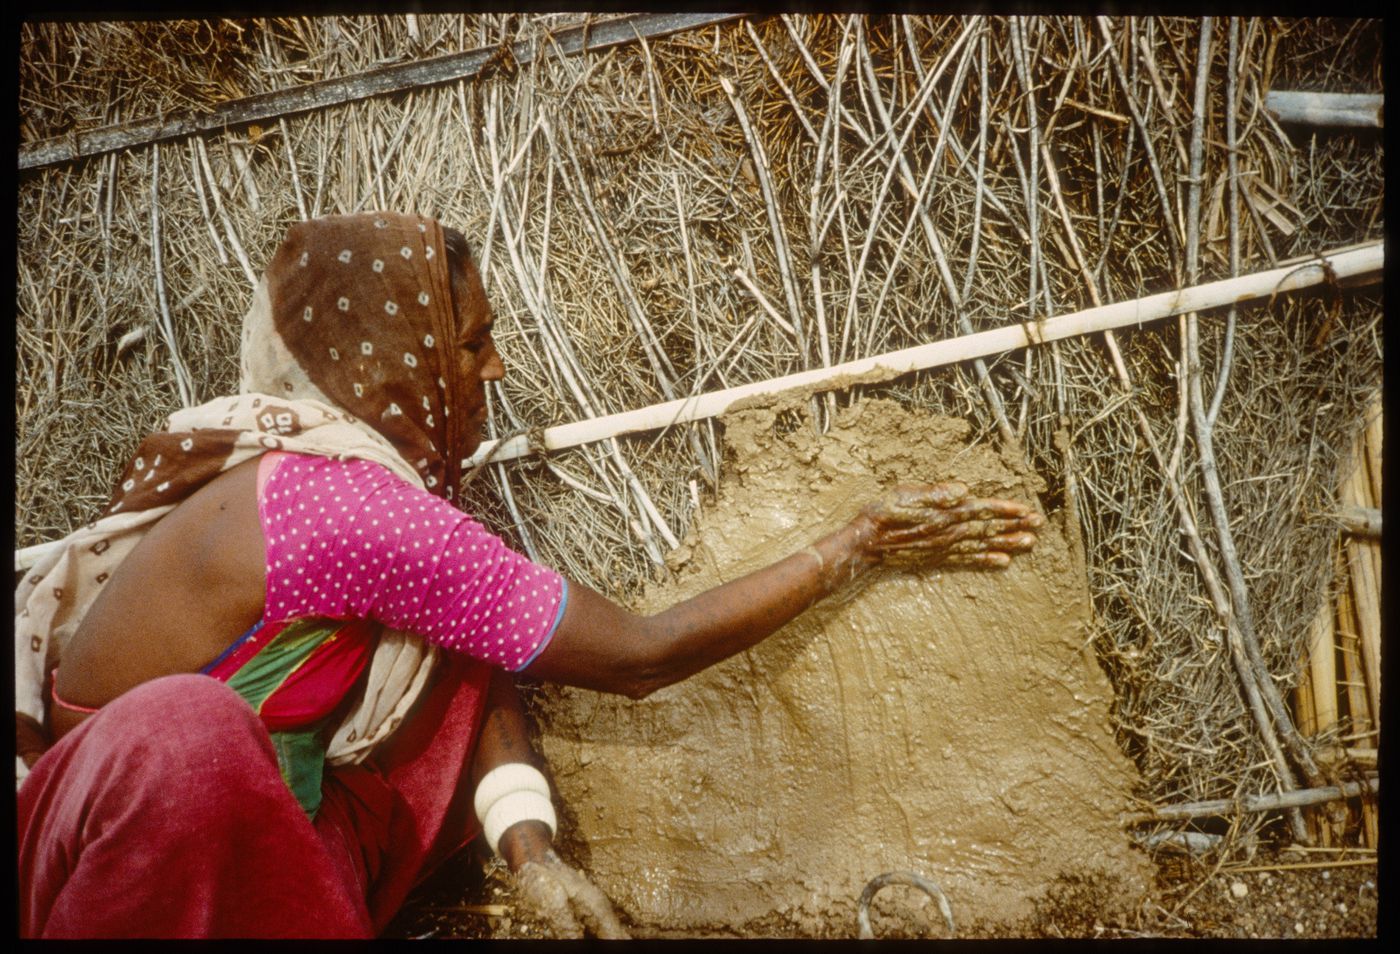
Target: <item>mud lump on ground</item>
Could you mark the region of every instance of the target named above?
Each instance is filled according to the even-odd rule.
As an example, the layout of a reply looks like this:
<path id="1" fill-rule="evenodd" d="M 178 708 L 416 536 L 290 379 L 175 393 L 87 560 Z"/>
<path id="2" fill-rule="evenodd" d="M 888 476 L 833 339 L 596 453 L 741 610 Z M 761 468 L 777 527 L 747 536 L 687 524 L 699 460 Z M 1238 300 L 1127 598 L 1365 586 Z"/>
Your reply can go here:
<path id="1" fill-rule="evenodd" d="M 1125 905 L 1145 892 L 1151 869 L 1116 822 L 1134 779 L 1108 728 L 1110 689 L 1087 644 L 1090 609 L 1078 538 L 1053 513 L 1035 552 L 1004 572 L 886 567 L 854 591 L 836 595 L 749 651 L 639 702 L 565 687 L 546 690 L 539 706 L 541 741 L 564 805 L 565 833 L 576 857 L 642 935 L 696 934 L 854 936 L 860 892 L 873 876 L 894 870 L 916 872 L 942 886 L 958 922 L 1012 923 L 1031 913 L 1030 900 L 1061 874 L 1093 871 L 1120 884 Z M 805 547 L 896 481 L 960 479 L 976 494 L 1037 502 L 1044 482 L 984 444 L 970 444 L 968 424 L 872 399 L 840 413 L 824 436 L 815 433 L 801 406 L 751 408 L 725 418 L 726 473 L 719 493 L 674 558 L 674 581 L 650 588 L 636 609 L 653 612 Z M 912 888 L 889 888 L 874 906 L 886 924 L 902 905 L 933 934 L 946 933 L 935 906 Z"/>

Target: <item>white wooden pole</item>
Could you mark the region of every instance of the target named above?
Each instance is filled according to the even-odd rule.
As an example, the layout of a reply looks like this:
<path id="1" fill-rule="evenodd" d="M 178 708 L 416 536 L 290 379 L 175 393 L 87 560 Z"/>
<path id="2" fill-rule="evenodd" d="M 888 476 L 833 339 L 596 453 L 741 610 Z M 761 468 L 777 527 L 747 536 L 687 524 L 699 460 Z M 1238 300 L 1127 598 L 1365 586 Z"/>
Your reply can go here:
<path id="1" fill-rule="evenodd" d="M 1343 94 L 1297 91 L 1269 91 L 1265 97 L 1265 108 L 1278 122 L 1317 127 L 1356 127 L 1383 128 L 1383 110 L 1384 96 L 1380 94 Z"/>
<path id="2" fill-rule="evenodd" d="M 1265 271 L 1089 309 L 1034 322 L 1013 325 L 704 394 L 549 428 L 542 433 L 545 450 L 557 450 L 634 432 L 664 428 L 720 415 L 744 399 L 772 396 L 791 390 L 818 392 L 887 381 L 910 372 L 998 354 L 1066 338 L 1143 324 L 1188 312 L 1199 312 L 1318 285 L 1333 278 L 1339 281 L 1381 272 L 1384 262 L 1384 243 L 1379 241 L 1332 252 Z M 485 442 L 462 466 L 469 469 L 488 457 L 495 462 L 519 458 L 534 453 L 525 436 L 513 437 L 497 450 L 497 441 Z M 56 540 L 15 551 L 16 573 L 28 568 L 55 545 Z"/>
<path id="3" fill-rule="evenodd" d="M 542 433 L 545 450 L 556 450 L 633 432 L 669 427 L 720 415 L 741 400 L 796 390 L 826 391 L 861 384 L 884 382 L 909 372 L 947 365 L 1071 337 L 1141 324 L 1189 312 L 1197 312 L 1318 285 L 1327 280 L 1327 266 L 1337 280 L 1381 271 L 1384 258 L 1383 242 L 1375 242 L 1264 271 L 1027 323 L 1012 325 L 686 398 L 548 428 Z M 496 448 L 497 441 L 485 442 L 462 466 L 469 469 L 488 457 L 494 461 L 514 459 L 534 453 L 523 434 Z"/>

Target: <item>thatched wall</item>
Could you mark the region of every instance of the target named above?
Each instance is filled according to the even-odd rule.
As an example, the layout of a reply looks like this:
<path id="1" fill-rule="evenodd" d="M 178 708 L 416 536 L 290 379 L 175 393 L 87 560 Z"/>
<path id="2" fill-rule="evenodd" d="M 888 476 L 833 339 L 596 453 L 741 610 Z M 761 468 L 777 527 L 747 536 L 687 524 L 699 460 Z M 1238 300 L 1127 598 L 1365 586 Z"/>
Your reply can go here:
<path id="1" fill-rule="evenodd" d="M 1199 20 L 968 19 L 817 16 L 745 20 L 580 57 L 541 56 L 520 67 L 503 58 L 487 75 L 24 172 L 18 186 L 16 545 L 53 539 L 94 515 L 135 442 L 180 403 L 176 354 L 197 402 L 234 387 L 238 325 L 254 280 L 289 223 L 303 216 L 378 208 L 415 209 L 461 227 L 476 239 L 510 377 L 492 395 L 496 433 L 575 420 L 743 382 L 1229 275 L 1383 235 L 1383 151 L 1377 134 L 1283 131 L 1260 106 L 1268 88 L 1382 92 L 1380 24 L 1366 21 L 1217 20 L 1197 113 Z M 971 365 L 835 394 L 827 411 L 873 393 L 972 421 L 980 440 L 997 443 L 1008 430 L 1049 485 L 1043 507 L 1071 507 L 1085 539 L 1098 654 L 1116 688 L 1116 732 L 1143 775 L 1143 798 L 1158 804 L 1278 790 L 1275 768 L 1232 667 L 1220 614 L 1179 528 L 1189 512 L 1218 577 L 1227 569 L 1201 476 L 1202 444 L 1190 416 L 1181 321 L 990 359 L 985 384 Z M 1265 665 L 1284 692 L 1293 682 L 1305 632 L 1332 584 L 1338 466 L 1382 377 L 1381 300 L 1376 289 L 1293 296 L 1239 308 L 1229 335 L 1224 314 L 1199 318 L 1200 385 L 1208 402 L 1229 365 L 1213 426 L 1213 455 Z M 227 100 L 440 53 L 547 36 L 584 18 L 487 15 L 117 24 L 28 23 L 21 28 L 21 143 L 143 117 L 196 111 Z M 718 478 L 724 427 L 712 422 L 491 468 L 472 490 L 482 517 L 541 560 L 620 598 L 667 574 L 662 558 Z M 1239 201 L 1233 212 L 1226 115 L 1234 113 Z M 1201 142 L 1202 173 L 1193 199 L 1191 143 Z"/>

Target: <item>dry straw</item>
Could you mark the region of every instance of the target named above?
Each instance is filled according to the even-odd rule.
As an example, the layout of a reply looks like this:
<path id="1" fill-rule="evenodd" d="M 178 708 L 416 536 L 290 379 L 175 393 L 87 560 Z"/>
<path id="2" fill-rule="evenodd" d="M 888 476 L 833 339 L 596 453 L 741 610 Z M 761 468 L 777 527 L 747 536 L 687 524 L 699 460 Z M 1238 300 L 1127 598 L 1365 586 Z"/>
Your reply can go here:
<path id="1" fill-rule="evenodd" d="M 20 140 L 32 142 L 120 122 L 206 110 L 229 100 L 473 48 L 501 50 L 484 74 L 24 172 L 18 188 L 16 544 L 54 539 L 93 517 L 138 439 L 184 401 L 202 401 L 235 386 L 238 324 L 255 278 L 290 222 L 309 216 L 390 206 L 437 216 L 474 236 L 510 375 L 492 394 L 492 436 L 525 433 L 1277 267 L 1282 260 L 1382 238 L 1383 154 L 1375 134 L 1285 131 L 1264 108 L 1271 88 L 1381 93 L 1379 24 L 1363 21 L 1137 19 L 764 16 L 569 56 L 558 37 L 615 17 L 493 15 L 25 24 L 21 29 Z M 978 439 L 1007 444 L 1047 478 L 1046 509 L 1068 508 L 1085 541 L 1098 656 L 1115 685 L 1114 727 L 1142 774 L 1142 809 L 1206 803 L 1297 805 L 1288 792 L 1347 782 L 1292 724 L 1287 703 L 1321 610 L 1333 596 L 1340 472 L 1382 373 L 1380 296 L 1324 281 L 1312 293 L 1287 294 L 1147 328 L 1100 332 L 839 391 L 814 407 L 817 424 L 870 393 L 973 421 Z M 474 508 L 515 543 L 584 582 L 624 598 L 655 575 L 722 473 L 723 425 L 709 419 L 486 467 L 472 486 Z M 1366 692 L 1333 705 L 1324 742 L 1373 748 Z M 1232 846 L 1252 837 L 1277 813 L 1248 813 L 1229 827 Z M 533 43 L 527 63 L 507 52 Z"/>

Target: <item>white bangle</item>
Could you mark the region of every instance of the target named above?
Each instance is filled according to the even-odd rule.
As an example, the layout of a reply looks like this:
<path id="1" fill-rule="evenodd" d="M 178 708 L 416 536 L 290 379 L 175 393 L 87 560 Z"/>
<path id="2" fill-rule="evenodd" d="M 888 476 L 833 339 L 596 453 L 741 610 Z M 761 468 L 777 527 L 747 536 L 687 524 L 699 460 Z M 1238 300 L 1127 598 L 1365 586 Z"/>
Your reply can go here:
<path id="1" fill-rule="evenodd" d="M 493 852 L 499 854 L 498 844 L 503 833 L 514 824 L 528 820 L 537 820 L 547 825 L 552 836 L 556 828 L 556 815 L 548 798 L 535 791 L 517 790 L 500 798 L 489 808 L 483 821 L 484 835 Z"/>
<path id="2" fill-rule="evenodd" d="M 491 806 L 500 798 L 514 791 L 534 791 L 549 799 L 550 789 L 547 781 L 541 772 L 531 764 L 515 762 L 499 765 L 488 772 L 480 782 L 474 796 L 474 806 L 478 819 L 484 821 Z"/>
<path id="3" fill-rule="evenodd" d="M 474 807 L 493 852 L 497 852 L 497 844 L 502 833 L 514 823 L 528 819 L 543 821 L 553 833 L 556 829 L 556 816 L 552 806 L 548 782 L 539 770 L 527 763 L 509 763 L 495 767 L 482 778 L 474 797 Z"/>

